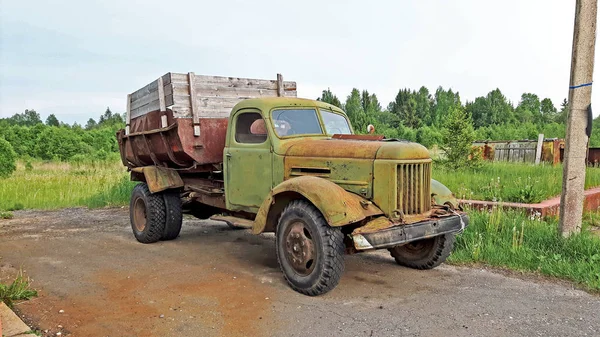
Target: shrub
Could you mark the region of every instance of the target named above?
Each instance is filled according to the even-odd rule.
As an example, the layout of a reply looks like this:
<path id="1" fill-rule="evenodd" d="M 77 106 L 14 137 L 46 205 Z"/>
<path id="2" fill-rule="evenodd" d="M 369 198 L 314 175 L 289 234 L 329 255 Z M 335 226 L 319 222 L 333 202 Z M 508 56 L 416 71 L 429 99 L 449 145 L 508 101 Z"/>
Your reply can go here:
<path id="1" fill-rule="evenodd" d="M 471 118 L 462 106 L 455 106 L 452 107 L 442 130 L 442 138 L 443 146 L 449 166 L 453 168 L 469 167 L 469 156 L 471 152 L 472 143 L 474 139 L 475 135 Z"/>
<path id="2" fill-rule="evenodd" d="M 16 169 L 16 155 L 10 143 L 3 138 L 0 138 L 0 178 L 6 178 L 10 176 Z"/>

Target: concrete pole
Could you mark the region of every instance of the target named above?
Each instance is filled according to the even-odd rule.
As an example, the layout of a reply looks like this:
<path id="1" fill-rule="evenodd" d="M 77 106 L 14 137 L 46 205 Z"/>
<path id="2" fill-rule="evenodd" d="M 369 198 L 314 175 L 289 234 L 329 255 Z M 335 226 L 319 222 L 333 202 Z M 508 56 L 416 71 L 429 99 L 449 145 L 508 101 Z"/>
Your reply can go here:
<path id="1" fill-rule="evenodd" d="M 564 237 L 581 231 L 582 215 L 583 211 L 586 158 L 588 139 L 586 132 L 588 117 L 588 108 L 591 103 L 592 83 L 594 63 L 594 52 L 596 32 L 597 0 L 576 0 L 576 6 L 572 52 L 569 99 L 569 111 L 566 136 L 560 214 L 560 231 Z"/>

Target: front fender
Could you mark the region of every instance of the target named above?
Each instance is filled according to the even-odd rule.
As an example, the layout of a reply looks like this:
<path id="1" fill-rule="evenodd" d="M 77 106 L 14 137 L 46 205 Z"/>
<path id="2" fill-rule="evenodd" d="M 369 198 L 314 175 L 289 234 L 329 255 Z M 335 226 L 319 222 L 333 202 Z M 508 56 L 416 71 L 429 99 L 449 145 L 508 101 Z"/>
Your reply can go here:
<path id="1" fill-rule="evenodd" d="M 357 222 L 371 216 L 383 214 L 381 210 L 366 199 L 358 195 L 349 192 L 329 180 L 312 176 L 302 176 L 287 180 L 276 186 L 262 204 L 258 212 L 253 225 L 253 233 L 258 234 L 263 232 L 274 231 L 276 224 L 274 223 L 285 206 L 290 201 L 300 196 L 306 199 L 319 209 L 330 226 L 341 226 Z"/>
<path id="2" fill-rule="evenodd" d="M 443 205 L 449 203 L 455 208 L 458 209 L 459 205 L 459 202 L 450 189 L 449 189 L 444 185 L 436 180 L 431 179 L 431 191 L 432 197 L 435 202 L 435 204 L 439 205 Z"/>

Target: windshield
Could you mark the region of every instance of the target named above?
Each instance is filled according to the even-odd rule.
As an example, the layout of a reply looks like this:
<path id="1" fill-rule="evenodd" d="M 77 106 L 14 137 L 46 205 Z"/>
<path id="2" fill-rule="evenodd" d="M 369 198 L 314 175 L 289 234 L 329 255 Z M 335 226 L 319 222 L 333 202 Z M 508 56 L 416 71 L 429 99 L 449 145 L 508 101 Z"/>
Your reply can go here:
<path id="1" fill-rule="evenodd" d="M 345 117 L 341 115 L 321 109 L 320 110 L 322 119 L 328 135 L 339 134 L 352 134 L 349 124 Z"/>
<path id="2" fill-rule="evenodd" d="M 279 137 L 289 136 L 303 134 L 323 134 L 317 115 L 316 109 L 279 109 L 277 110 L 273 110 L 272 115 L 272 120 L 275 131 Z"/>

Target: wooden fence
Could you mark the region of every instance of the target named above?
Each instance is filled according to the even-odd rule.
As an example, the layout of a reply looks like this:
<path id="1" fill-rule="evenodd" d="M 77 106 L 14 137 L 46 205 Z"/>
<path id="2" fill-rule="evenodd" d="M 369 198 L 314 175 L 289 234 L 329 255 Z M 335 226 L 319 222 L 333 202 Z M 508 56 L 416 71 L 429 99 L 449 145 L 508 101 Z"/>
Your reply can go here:
<path id="1" fill-rule="evenodd" d="M 560 139 L 544 139 L 542 134 L 538 140 L 525 140 L 503 141 L 477 141 L 473 143 L 473 147 L 477 147 L 481 148 L 482 155 L 484 159 L 492 161 L 503 161 L 527 163 L 538 163 L 541 161 L 556 164 L 561 162 L 560 150 L 564 145 L 564 140 Z"/>

